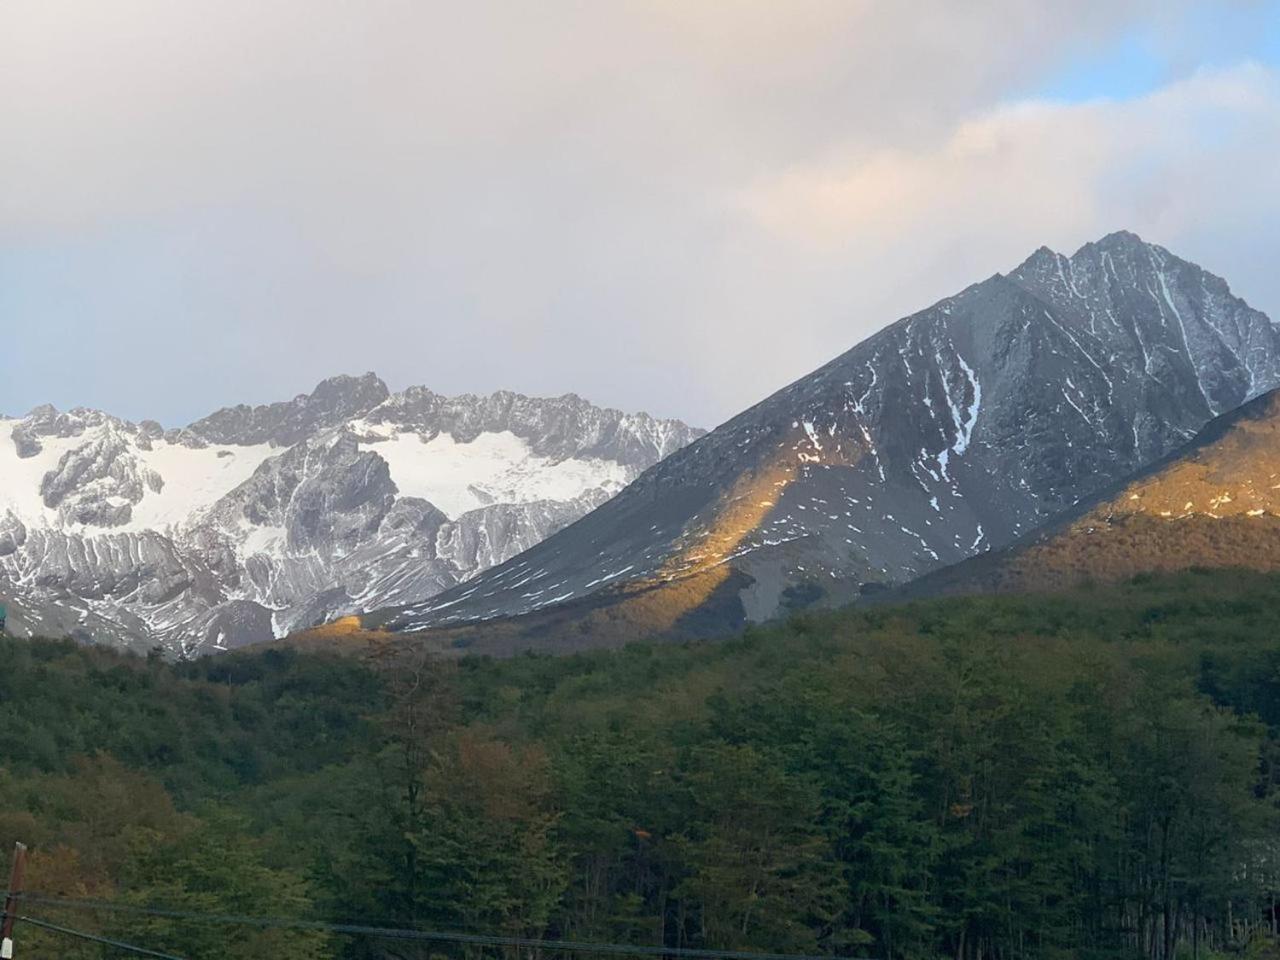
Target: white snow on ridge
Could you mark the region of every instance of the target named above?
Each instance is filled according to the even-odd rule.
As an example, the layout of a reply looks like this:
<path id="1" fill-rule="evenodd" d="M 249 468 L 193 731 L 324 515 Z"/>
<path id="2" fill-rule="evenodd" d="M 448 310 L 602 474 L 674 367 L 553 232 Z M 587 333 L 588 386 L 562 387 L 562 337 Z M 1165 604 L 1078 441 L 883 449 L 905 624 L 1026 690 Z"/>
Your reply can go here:
<path id="1" fill-rule="evenodd" d="M 0 514 L 10 510 L 24 523 L 54 524 L 58 513 L 45 507 L 40 492 L 41 483 L 45 474 L 56 467 L 63 454 L 85 442 L 83 437 L 60 438 L 52 437 L 40 437 L 43 448 L 36 456 L 24 459 L 19 457 L 11 435 L 13 428 L 22 421 L 11 419 L 0 419 Z"/>
<path id="2" fill-rule="evenodd" d="M 571 501 L 598 489 L 613 495 L 633 478 L 631 470 L 616 461 L 586 458 L 557 461 L 533 454 L 527 442 L 510 432 L 486 433 L 462 444 L 446 433 L 425 442 L 414 432 L 380 434 L 365 428 L 360 446 L 385 458 L 401 495 L 425 498 L 454 520 L 466 512 L 494 503 L 522 504 L 544 500 Z M 164 481 L 158 492 L 144 482 L 142 499 L 132 506 L 130 522 L 112 527 L 72 526 L 82 533 L 168 532 L 194 521 L 226 495 L 250 478 L 264 461 L 285 451 L 269 444 L 245 446 L 219 445 L 195 448 L 156 439 L 150 451 L 129 444 L 127 452 L 140 476 L 153 472 Z M 112 429 L 108 426 L 92 427 L 73 437 L 40 437 L 41 453 L 21 459 L 9 435 L 20 420 L 0 419 L 0 516 L 9 510 L 26 523 L 55 528 L 63 527 L 56 510 L 45 506 L 40 491 L 42 481 L 68 451 L 85 446 Z M 251 550 L 271 551 L 281 537 L 275 530 L 252 537 Z"/>
<path id="3" fill-rule="evenodd" d="M 567 459 L 558 462 L 533 454 L 527 442 L 508 431 L 480 434 L 475 440 L 461 444 L 448 434 L 439 434 L 426 443 L 415 433 L 399 433 L 374 443 L 361 442 L 361 447 L 375 452 L 385 460 L 401 496 L 425 498 L 453 520 L 467 512 L 496 502 L 519 504 L 543 500 L 570 501 L 590 491 L 602 488 L 613 494 L 631 479 L 627 467 L 613 461 L 593 459 Z"/>
<path id="4" fill-rule="evenodd" d="M 981 385 L 975 373 L 965 361 L 963 357 L 956 353 L 957 359 L 964 374 L 969 382 L 973 396 L 972 401 L 967 408 L 964 422 L 962 428 L 958 419 L 957 426 L 960 430 L 953 448 L 957 455 L 962 455 L 968 447 L 980 411 L 982 395 Z"/>
<path id="5" fill-rule="evenodd" d="M 242 559 L 257 554 L 264 554 L 270 556 L 281 556 L 285 553 L 283 546 L 288 538 L 286 532 L 282 527 L 269 525 L 254 525 L 242 516 L 238 534 L 238 552 Z"/>
<path id="6" fill-rule="evenodd" d="M 166 530 L 180 525 L 208 508 L 249 478 L 267 458 L 283 453 L 282 449 L 266 444 L 247 446 L 212 446 L 196 449 L 156 440 L 152 451 L 136 450 L 134 454 L 144 467 L 157 473 L 165 481 L 159 493 L 147 488 L 142 500 L 133 506 L 130 524 L 111 529 L 119 531 Z"/>
<path id="7" fill-rule="evenodd" d="M 976 374 L 960 354 L 956 351 L 956 357 L 962 372 L 969 384 L 973 399 L 962 409 L 961 404 L 965 402 L 963 393 L 953 395 L 951 386 L 948 381 L 948 373 L 939 353 L 935 353 L 938 363 L 941 384 L 952 418 L 955 430 L 955 438 L 949 449 L 958 456 L 964 455 L 971 439 L 981 406 L 982 394 L 981 385 Z M 943 475 L 947 476 L 947 460 L 940 457 L 940 464 Z"/>
<path id="8" fill-rule="evenodd" d="M 152 471 L 164 481 L 160 492 L 144 483 L 142 500 L 133 505 L 129 523 L 112 527 L 75 526 L 79 531 L 120 533 L 153 530 L 162 532 L 188 521 L 250 477 L 264 460 L 283 451 L 270 445 L 187 447 L 157 439 L 149 451 L 130 445 L 128 453 L 136 462 L 140 475 Z M 111 427 L 93 427 L 76 437 L 39 437 L 42 451 L 31 458 L 19 458 L 10 435 L 18 420 L 0 419 L 0 513 L 10 510 L 26 523 L 61 528 L 57 510 L 45 506 L 40 491 L 44 475 L 56 468 L 64 454 L 85 445 L 104 435 Z"/>

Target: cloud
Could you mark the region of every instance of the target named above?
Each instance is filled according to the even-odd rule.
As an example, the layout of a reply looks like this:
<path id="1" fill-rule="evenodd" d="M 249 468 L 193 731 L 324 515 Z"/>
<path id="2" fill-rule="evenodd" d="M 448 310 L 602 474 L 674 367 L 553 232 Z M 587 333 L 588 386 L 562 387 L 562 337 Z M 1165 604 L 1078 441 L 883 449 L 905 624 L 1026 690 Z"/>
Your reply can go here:
<path id="1" fill-rule="evenodd" d="M 444 181 L 484 185 L 486 175 L 532 180 L 583 173 L 676 180 L 710 169 L 742 168 L 820 147 L 837 131 L 856 129 L 864 136 L 927 131 L 958 109 L 973 105 L 1155 5 L 1135 0 L 1077 3 L 1069 11 L 999 0 L 966 11 L 942 0 L 903 7 L 864 0 L 801 0 L 784 6 L 760 0 L 715 4 L 678 2 L 442 4 L 379 0 L 357 5 L 331 0 L 201 3 L 131 0 L 105 5 L 73 0 L 18 0 L 6 7 L 7 44 L 0 65 L 5 96 L 0 171 L 20 176 L 25 189 L 3 195 L 5 226 L 71 225 L 102 217 L 244 198 L 314 211 L 428 196 Z M 315 191 L 324 187 L 344 188 L 321 199 Z"/>
<path id="2" fill-rule="evenodd" d="M 799 377 L 838 344 L 850 345 L 896 317 L 905 315 L 996 271 L 1009 270 L 1041 243 L 1067 252 L 1111 230 L 1129 228 L 1227 277 L 1236 291 L 1260 308 L 1280 315 L 1280 286 L 1272 266 L 1280 207 L 1280 168 L 1271 160 L 1280 150 L 1280 78 L 1272 68 L 1249 64 L 1219 71 L 1203 71 L 1138 98 L 1073 104 L 1035 101 L 1004 104 L 973 112 L 927 148 L 868 148 L 856 142 L 834 145 L 826 156 L 759 177 L 730 201 L 741 219 L 739 257 L 770 266 L 770 277 L 786 276 L 786 283 L 747 281 L 738 294 L 739 315 L 757 318 L 745 324 L 766 331 L 772 318 L 791 312 L 806 319 L 785 342 L 772 348 L 775 366 Z"/>
<path id="3" fill-rule="evenodd" d="M 1280 145 L 1280 78 L 1258 64 L 1221 71 L 1207 71 L 1130 101 L 1099 100 L 1076 104 L 1031 101 L 995 108 L 964 120 L 934 148 L 915 151 L 896 149 L 834 151 L 832 159 L 796 166 L 760 180 L 740 196 L 741 207 L 758 224 L 796 242 L 830 247 L 866 239 L 892 244 L 922 231 L 1008 234 L 1068 239 L 1102 228 L 1118 219 L 1174 239 L 1194 229 L 1201 216 L 1224 201 L 1275 206 L 1280 200 L 1268 155 Z M 1218 187 L 1231 186 L 1224 197 Z"/>
<path id="4" fill-rule="evenodd" d="M 287 395 L 336 370 L 375 368 L 395 384 L 422 382 L 441 390 L 578 391 L 594 400 L 714 423 L 902 314 L 1019 259 L 1041 242 L 1069 246 L 1105 229 L 1127 225 L 1203 260 L 1280 307 L 1260 251 L 1273 242 L 1275 79 L 1263 66 L 1199 74 L 1132 101 L 1067 104 L 1009 101 L 1064 63 L 1138 25 L 1175 20 L 1188 4 L 1117 0 L 1064 4 L 767 0 L 443 4 L 401 0 L 190 3 L 154 0 L 16 0 L 0 18 L 0 322 L 12 327 L 24 369 L 0 382 L 0 408 L 83 401 L 174 422 L 223 403 Z"/>

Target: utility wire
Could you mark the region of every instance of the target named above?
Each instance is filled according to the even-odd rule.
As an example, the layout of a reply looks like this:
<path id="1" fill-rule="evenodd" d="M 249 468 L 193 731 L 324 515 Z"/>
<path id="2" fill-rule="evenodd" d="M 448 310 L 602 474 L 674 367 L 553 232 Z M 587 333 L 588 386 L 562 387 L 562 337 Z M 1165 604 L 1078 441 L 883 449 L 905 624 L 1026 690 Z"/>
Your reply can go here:
<path id="1" fill-rule="evenodd" d="M 283 929 L 310 930 L 394 940 L 442 942 L 489 946 L 503 946 L 626 956 L 654 956 L 700 960 L 868 960 L 862 958 L 720 950 L 537 939 L 385 927 L 284 918 L 202 913 L 119 904 L 108 901 L 58 898 L 23 892 L 21 899 L 31 903 L 78 910 L 108 911 L 217 924 Z"/>
<path id="2" fill-rule="evenodd" d="M 160 960 L 185 960 L 175 955 L 152 950 L 131 944 L 61 926 L 27 916 L 20 915 L 15 918 L 20 922 L 61 934 L 112 947 L 137 955 L 151 957 Z"/>

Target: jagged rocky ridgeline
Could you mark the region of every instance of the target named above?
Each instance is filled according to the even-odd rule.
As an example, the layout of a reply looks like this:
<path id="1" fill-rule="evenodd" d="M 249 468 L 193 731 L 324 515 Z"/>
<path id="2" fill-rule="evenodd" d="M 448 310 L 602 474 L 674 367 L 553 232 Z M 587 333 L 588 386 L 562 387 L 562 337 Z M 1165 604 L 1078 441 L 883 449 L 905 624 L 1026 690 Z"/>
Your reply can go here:
<path id="1" fill-rule="evenodd" d="M 436 597 L 364 618 L 366 627 L 410 632 L 433 628 L 452 643 L 500 652 L 521 647 L 618 643 L 637 636 L 715 634 L 808 603 L 852 598 L 1007 544 L 1183 444 L 1211 419 L 1280 384 L 1280 328 L 1231 293 L 1225 281 L 1125 231 L 1086 245 L 1069 258 L 1043 247 L 1008 275 L 996 275 L 885 329 L 647 471 L 621 494 L 528 552 Z"/>
<path id="2" fill-rule="evenodd" d="M 641 471 L 701 434 L 682 423 L 598 408 L 573 395 L 541 400 L 504 392 L 485 397 L 444 397 L 418 386 L 393 395 L 375 375 L 327 379 L 311 393 L 286 402 L 224 409 L 182 429 L 165 431 L 152 420 L 134 424 L 97 411 L 38 408 L 20 419 L 0 419 L 0 595 L 10 600 L 10 632 L 76 635 L 143 649 L 159 642 L 176 653 L 225 648 L 270 638 L 336 616 L 428 597 L 516 554 L 605 501 Z"/>

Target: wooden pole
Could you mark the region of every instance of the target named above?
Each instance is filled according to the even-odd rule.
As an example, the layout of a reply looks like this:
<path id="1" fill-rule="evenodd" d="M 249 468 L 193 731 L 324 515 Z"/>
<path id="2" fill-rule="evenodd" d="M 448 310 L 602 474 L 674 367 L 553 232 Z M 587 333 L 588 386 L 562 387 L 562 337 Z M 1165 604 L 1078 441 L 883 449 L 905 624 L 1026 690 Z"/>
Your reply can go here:
<path id="1" fill-rule="evenodd" d="M 0 923 L 0 960 L 9 960 L 14 956 L 12 934 L 16 918 L 17 899 L 22 890 L 26 867 L 27 847 L 19 841 L 15 847 L 9 882 L 4 905 L 3 919 Z"/>

